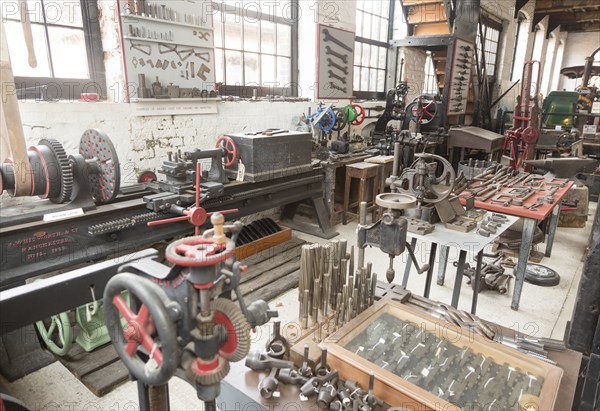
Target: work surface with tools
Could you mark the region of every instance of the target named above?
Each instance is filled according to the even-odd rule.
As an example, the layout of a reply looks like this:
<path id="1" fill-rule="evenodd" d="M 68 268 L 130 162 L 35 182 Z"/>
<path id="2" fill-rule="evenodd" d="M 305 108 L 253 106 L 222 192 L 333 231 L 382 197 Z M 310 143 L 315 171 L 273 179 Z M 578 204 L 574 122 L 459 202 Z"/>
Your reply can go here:
<path id="1" fill-rule="evenodd" d="M 544 220 L 551 212 L 554 207 L 563 199 L 574 183 L 570 181 L 554 185 L 544 181 L 538 186 L 526 187 L 522 190 L 529 189 L 532 194 L 523 201 L 522 205 L 515 204 L 513 201 L 509 201 L 514 195 L 513 191 L 517 189 L 513 186 L 501 186 L 492 197 L 484 201 L 479 197 L 475 197 L 475 207 L 496 212 L 527 218 L 538 220 Z M 466 198 L 472 195 L 473 190 L 475 190 L 479 187 L 471 187 L 463 192 L 459 195 L 462 204 L 466 204 Z M 532 208 L 535 204 L 539 204 L 539 206 Z"/>

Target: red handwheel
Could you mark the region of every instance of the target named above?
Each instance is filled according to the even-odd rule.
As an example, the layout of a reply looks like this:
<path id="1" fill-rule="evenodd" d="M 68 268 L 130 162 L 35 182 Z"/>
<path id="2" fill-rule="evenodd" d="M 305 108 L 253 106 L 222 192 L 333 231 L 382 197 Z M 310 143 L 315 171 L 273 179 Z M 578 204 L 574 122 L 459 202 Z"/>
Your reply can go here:
<path id="1" fill-rule="evenodd" d="M 534 144 L 537 142 L 539 135 L 538 131 L 535 128 L 531 127 L 527 127 L 521 132 L 521 137 L 524 142 L 528 144 Z"/>
<path id="2" fill-rule="evenodd" d="M 168 245 L 165 251 L 165 256 L 167 260 L 174 264 L 189 267 L 201 267 L 214 265 L 223 262 L 235 253 L 235 245 L 232 240 L 228 240 L 223 244 L 215 244 L 212 238 L 197 237 L 188 237 L 175 241 Z"/>
<path id="3" fill-rule="evenodd" d="M 237 158 L 237 148 L 234 142 L 230 137 L 226 136 L 221 136 L 216 142 L 216 148 L 222 148 L 225 153 L 225 158 L 224 165 L 228 167 L 233 165 Z"/>
<path id="4" fill-rule="evenodd" d="M 357 126 L 363 123 L 363 122 L 365 118 L 365 112 L 362 106 L 361 106 L 357 104 L 352 104 L 352 106 L 355 110 L 357 115 L 356 119 L 350 124 Z"/>

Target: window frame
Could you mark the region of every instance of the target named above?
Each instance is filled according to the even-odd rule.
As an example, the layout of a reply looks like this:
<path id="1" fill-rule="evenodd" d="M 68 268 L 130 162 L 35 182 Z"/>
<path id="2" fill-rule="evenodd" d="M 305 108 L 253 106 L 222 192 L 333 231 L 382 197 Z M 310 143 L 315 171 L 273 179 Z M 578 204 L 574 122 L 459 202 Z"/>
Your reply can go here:
<path id="1" fill-rule="evenodd" d="M 89 77 L 85 79 L 47 77 L 14 76 L 16 91 L 19 99 L 41 99 L 45 100 L 52 99 L 73 101 L 78 100 L 82 92 L 97 92 L 101 99 L 106 99 L 107 89 L 99 20 L 99 11 L 97 1 L 80 0 L 84 38 L 86 49 Z M 61 27 L 71 29 L 75 27 L 63 24 L 47 23 L 44 11 L 44 22 L 34 22 L 30 24 L 43 26 L 46 39 L 46 46 L 50 48 L 50 42 L 48 31 L 48 27 Z M 49 92 L 50 86 L 57 86 L 60 90 L 60 96 L 55 96 L 54 93 Z M 5 16 L 5 21 L 19 21 Z M 47 52 L 52 63 L 51 49 Z M 43 7 L 46 0 L 42 0 Z M 95 84 L 94 88 L 89 86 Z"/>
<path id="2" fill-rule="evenodd" d="M 243 19 L 246 16 L 258 20 L 264 20 L 280 24 L 285 24 L 291 27 L 291 62 L 290 87 L 269 87 L 256 85 L 252 86 L 240 85 L 226 85 L 225 52 L 228 48 L 214 46 L 215 54 L 217 49 L 222 50 L 223 83 L 217 83 L 218 92 L 222 95 L 226 95 L 237 96 L 243 98 L 250 98 L 254 96 L 255 89 L 259 97 L 270 95 L 279 95 L 291 97 L 298 97 L 298 32 L 299 0 L 290 0 L 293 15 L 290 22 L 288 19 L 278 16 L 268 14 L 266 18 L 254 10 L 244 9 L 236 5 L 227 4 L 215 1 L 212 2 L 213 10 L 223 14 L 233 14 L 239 16 Z M 238 51 L 242 54 L 242 75 L 244 76 L 243 46 L 244 40 L 244 29 L 242 24 L 241 36 L 242 42 L 242 50 L 231 49 L 229 50 Z M 221 38 L 224 39 L 225 23 L 221 24 Z M 258 51 L 259 61 L 261 60 L 260 56 L 264 54 L 271 55 L 271 54 Z M 262 35 L 259 31 L 259 42 Z M 216 28 L 213 23 L 213 29 L 216 30 Z M 278 56 L 275 52 L 274 56 Z"/>
<path id="3" fill-rule="evenodd" d="M 395 4 L 396 0 L 389 0 L 389 14 L 388 19 L 389 23 L 388 25 L 387 42 L 384 42 L 355 35 L 355 43 L 359 42 L 360 43 L 386 48 L 386 60 L 384 72 L 385 78 L 387 80 L 389 59 L 390 42 L 393 36 L 393 28 Z M 377 100 L 384 100 L 387 92 L 386 87 L 387 82 L 384 82 L 384 91 L 363 91 L 354 89 L 354 75 L 353 78 L 353 94 L 356 99 Z M 365 67 L 372 68 L 372 66 L 367 66 L 355 65 L 353 61 L 352 70 L 356 67 L 362 68 Z M 383 16 L 372 14 L 375 16 L 383 18 Z M 356 43 L 353 51 L 356 53 Z"/>
<path id="4" fill-rule="evenodd" d="M 486 67 L 486 73 L 488 77 L 497 78 L 498 64 L 501 46 L 502 34 L 503 28 L 502 23 L 496 21 L 482 14 L 480 17 L 480 23 L 478 24 L 477 37 L 481 43 L 481 54 L 478 56 L 480 65 L 483 61 L 481 57 L 493 52 L 486 50 L 486 47 L 488 43 L 487 34 L 487 29 L 489 28 L 498 31 L 498 41 L 495 42 L 497 48 L 493 51 L 495 59 L 493 63 L 494 73 L 488 73 Z M 487 61 L 487 55 L 486 58 L 486 66 L 492 64 Z M 479 32 L 481 32 L 484 38 L 480 38 Z M 481 26 L 481 31 L 479 30 L 479 26 Z"/>

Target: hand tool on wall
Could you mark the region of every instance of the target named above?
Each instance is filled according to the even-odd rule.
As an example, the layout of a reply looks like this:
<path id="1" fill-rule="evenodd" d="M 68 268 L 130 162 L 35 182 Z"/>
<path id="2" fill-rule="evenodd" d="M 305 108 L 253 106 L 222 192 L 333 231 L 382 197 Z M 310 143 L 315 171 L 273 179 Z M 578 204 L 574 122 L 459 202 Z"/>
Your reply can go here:
<path id="1" fill-rule="evenodd" d="M 323 27 L 322 32 L 324 36 L 323 39 L 324 42 L 331 42 L 337 45 L 350 52 L 352 52 L 353 48 L 331 35 L 328 29 Z"/>
<path id="2" fill-rule="evenodd" d="M 343 73 L 347 75 L 348 75 L 348 67 L 346 66 L 342 66 L 334 62 L 333 61 L 331 58 L 327 58 L 327 61 L 328 67 L 332 67 L 337 69 L 341 71 Z"/>
<path id="3" fill-rule="evenodd" d="M 344 63 L 347 64 L 348 62 L 348 55 L 346 54 L 337 53 L 328 46 L 326 46 L 325 49 L 325 54 L 333 56 L 339 59 Z"/>

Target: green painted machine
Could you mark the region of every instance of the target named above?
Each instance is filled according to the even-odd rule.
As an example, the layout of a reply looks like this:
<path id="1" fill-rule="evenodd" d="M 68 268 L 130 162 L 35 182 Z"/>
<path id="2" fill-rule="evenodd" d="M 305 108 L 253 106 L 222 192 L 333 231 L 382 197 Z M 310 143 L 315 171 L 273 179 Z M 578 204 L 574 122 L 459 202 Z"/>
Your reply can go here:
<path id="1" fill-rule="evenodd" d="M 555 91 L 551 91 L 543 103 L 543 111 L 544 115 L 542 121 L 542 127 L 547 128 L 555 128 L 556 126 L 560 126 L 564 129 L 570 130 L 573 125 L 573 115 L 575 115 L 577 111 L 577 107 L 580 96 L 579 92 Z M 561 113 L 559 114 L 551 114 L 553 113 Z"/>

